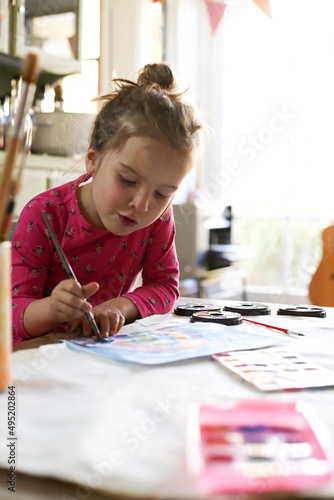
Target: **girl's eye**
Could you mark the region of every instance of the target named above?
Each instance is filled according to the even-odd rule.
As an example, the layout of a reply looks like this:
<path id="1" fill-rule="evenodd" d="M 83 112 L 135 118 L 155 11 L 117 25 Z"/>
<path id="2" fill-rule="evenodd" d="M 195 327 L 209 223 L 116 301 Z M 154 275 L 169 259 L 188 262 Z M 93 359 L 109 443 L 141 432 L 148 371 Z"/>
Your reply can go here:
<path id="1" fill-rule="evenodd" d="M 135 183 L 136 182 L 128 179 L 127 179 L 121 175 L 119 176 L 121 181 L 122 182 L 127 185 L 134 185 Z"/>
<path id="2" fill-rule="evenodd" d="M 166 199 L 171 195 L 165 195 L 157 191 L 155 192 L 157 193 L 155 193 L 158 198 L 162 199 Z"/>

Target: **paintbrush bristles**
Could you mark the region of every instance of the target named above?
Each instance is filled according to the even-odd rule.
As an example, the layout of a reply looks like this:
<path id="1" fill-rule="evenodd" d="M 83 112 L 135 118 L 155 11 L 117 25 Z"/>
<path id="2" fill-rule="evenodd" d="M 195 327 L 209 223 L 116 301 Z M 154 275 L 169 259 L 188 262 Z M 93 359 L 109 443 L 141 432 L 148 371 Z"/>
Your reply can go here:
<path id="1" fill-rule="evenodd" d="M 29 52 L 26 56 L 23 64 L 22 73 L 22 80 L 27 82 L 30 83 L 36 83 L 39 73 L 40 66 L 39 65 L 39 56 L 37 53 L 33 52 Z"/>

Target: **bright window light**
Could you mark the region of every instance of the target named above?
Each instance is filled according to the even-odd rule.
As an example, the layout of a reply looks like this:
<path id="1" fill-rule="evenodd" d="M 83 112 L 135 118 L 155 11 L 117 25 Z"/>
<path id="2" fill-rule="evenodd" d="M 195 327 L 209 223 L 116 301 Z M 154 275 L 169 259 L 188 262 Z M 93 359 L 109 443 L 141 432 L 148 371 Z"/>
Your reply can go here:
<path id="1" fill-rule="evenodd" d="M 256 250 L 257 258 L 243 264 L 248 274 L 248 284 L 276 287 L 284 293 L 297 289 L 307 292 L 307 287 L 321 255 L 321 230 L 334 221 L 333 183 L 334 159 L 333 139 L 334 135 L 334 29 L 334 2 L 330 0 L 271 0 L 272 20 L 251 2 L 244 0 L 235 3 L 234 8 L 227 8 L 224 17 L 224 44 L 222 58 L 224 68 L 223 101 L 223 147 L 224 169 L 231 161 L 238 165 L 237 173 L 224 185 L 223 196 L 227 204 L 232 205 L 235 217 L 234 240 Z"/>

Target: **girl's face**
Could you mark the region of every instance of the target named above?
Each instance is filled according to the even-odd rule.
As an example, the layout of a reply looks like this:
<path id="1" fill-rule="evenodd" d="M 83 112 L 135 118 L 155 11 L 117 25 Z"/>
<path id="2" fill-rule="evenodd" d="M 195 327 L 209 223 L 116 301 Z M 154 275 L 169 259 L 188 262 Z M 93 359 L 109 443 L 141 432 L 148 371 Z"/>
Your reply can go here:
<path id="1" fill-rule="evenodd" d="M 86 156 L 86 170 L 94 175 L 92 181 L 78 189 L 78 198 L 81 210 L 87 221 L 97 228 L 108 231 L 119 236 L 123 236 L 148 226 L 161 216 L 170 203 L 181 182 L 191 168 L 191 162 L 188 155 L 177 152 L 166 144 L 145 136 L 135 136 L 128 139 L 120 150 L 112 150 L 101 158 L 90 147 Z"/>

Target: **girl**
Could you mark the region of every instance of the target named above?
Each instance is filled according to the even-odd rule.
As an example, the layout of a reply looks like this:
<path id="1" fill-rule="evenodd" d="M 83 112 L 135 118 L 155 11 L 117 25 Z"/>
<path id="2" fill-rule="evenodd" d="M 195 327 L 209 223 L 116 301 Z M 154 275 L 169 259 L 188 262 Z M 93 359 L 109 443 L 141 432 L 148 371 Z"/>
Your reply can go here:
<path id="1" fill-rule="evenodd" d="M 96 100 L 105 102 L 96 117 L 91 134 L 90 145 L 85 157 L 86 173 L 74 181 L 36 196 L 23 210 L 12 237 L 12 265 L 13 342 L 17 343 L 63 327 L 73 330 L 81 326 L 84 335 L 91 335 L 90 326 L 85 317 L 85 312 L 92 311 L 104 338 L 117 333 L 124 324 L 152 314 L 163 314 L 171 310 L 178 295 L 178 266 L 174 243 L 174 224 L 171 202 L 181 182 L 192 167 L 199 140 L 201 125 L 195 115 L 193 108 L 182 100 L 182 93 L 178 92 L 172 71 L 166 64 L 149 64 L 140 72 L 137 83 L 122 79 L 114 79 L 115 91 Z M 68 279 L 42 218 L 41 210 L 46 211 L 49 220 L 79 282 Z M 142 286 L 133 290 L 137 277 L 142 271 Z"/>

